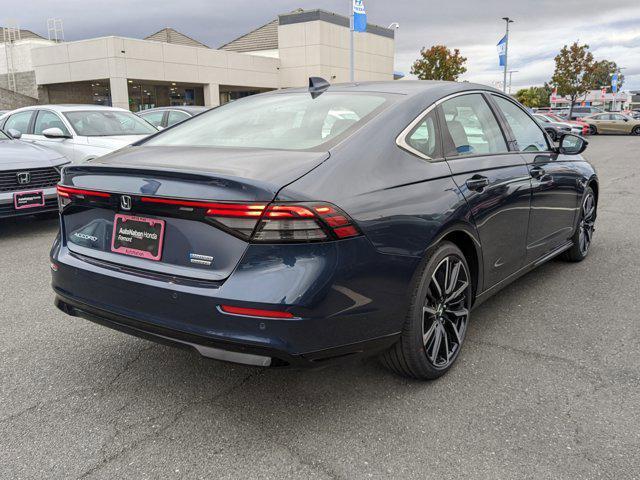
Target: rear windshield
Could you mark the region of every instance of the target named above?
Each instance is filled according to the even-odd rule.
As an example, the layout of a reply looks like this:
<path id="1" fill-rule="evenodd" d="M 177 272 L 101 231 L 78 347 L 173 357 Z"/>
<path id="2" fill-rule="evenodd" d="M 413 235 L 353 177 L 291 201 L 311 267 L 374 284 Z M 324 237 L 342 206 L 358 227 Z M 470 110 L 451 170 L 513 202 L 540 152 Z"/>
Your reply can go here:
<path id="1" fill-rule="evenodd" d="M 317 148 L 353 131 L 361 126 L 381 110 L 389 101 L 389 97 L 381 94 L 362 94 L 327 92 L 313 99 L 309 93 L 292 93 L 265 95 L 250 97 L 230 103 L 178 125 L 149 139 L 145 144 L 156 146 L 193 146 L 263 148 L 293 150 L 300 150 Z"/>
<path id="2" fill-rule="evenodd" d="M 150 123 L 129 112 L 123 111 L 97 111 L 75 111 L 63 113 L 72 125 L 76 133 L 81 136 L 112 136 L 135 135 L 147 135 L 158 132 Z"/>

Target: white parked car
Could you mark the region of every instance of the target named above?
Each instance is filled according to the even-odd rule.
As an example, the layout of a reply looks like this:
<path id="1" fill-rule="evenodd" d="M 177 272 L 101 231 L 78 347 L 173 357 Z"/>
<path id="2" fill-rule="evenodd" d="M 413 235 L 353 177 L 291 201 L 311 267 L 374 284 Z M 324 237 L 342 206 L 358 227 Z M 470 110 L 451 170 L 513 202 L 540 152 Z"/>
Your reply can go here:
<path id="1" fill-rule="evenodd" d="M 30 142 L 56 150 L 74 163 L 83 162 L 106 154 L 130 144 L 158 131 L 154 126 L 125 109 L 90 105 L 41 105 L 17 109 L 0 116 L 0 128 L 15 138 L 19 137 L 22 141 Z"/>

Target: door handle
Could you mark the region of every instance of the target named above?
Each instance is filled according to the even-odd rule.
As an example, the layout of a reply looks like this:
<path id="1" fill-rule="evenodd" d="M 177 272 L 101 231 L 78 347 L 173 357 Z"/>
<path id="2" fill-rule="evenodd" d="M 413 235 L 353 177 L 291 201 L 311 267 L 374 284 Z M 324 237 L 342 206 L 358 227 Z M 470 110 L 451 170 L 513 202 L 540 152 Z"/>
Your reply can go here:
<path id="1" fill-rule="evenodd" d="M 531 168 L 530 173 L 531 177 L 538 179 L 545 175 L 545 170 L 541 167 L 535 167 Z"/>
<path id="2" fill-rule="evenodd" d="M 487 177 L 476 174 L 465 182 L 467 187 L 471 190 L 477 191 L 481 191 L 481 190 L 489 185 L 489 180 Z"/>

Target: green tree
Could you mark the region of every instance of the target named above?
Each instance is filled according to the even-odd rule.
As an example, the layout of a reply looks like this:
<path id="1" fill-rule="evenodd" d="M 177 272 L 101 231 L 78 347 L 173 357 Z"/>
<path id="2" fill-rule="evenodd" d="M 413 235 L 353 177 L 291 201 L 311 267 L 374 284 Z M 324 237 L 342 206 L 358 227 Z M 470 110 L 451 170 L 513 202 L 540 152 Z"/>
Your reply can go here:
<path id="1" fill-rule="evenodd" d="M 545 86 L 534 86 L 518 90 L 516 94 L 516 99 L 522 104 L 531 108 L 535 108 L 546 107 L 550 105 L 550 97 L 552 90 L 551 86 L 545 82 Z"/>
<path id="2" fill-rule="evenodd" d="M 441 80 L 456 81 L 460 75 L 464 74 L 467 70 L 464 64 L 467 58 L 460 55 L 459 48 L 452 51 L 443 45 L 435 45 L 428 49 L 424 46 L 420 52 L 420 57 L 414 63 L 411 70 L 412 74 L 417 76 L 421 80 Z"/>
<path id="3" fill-rule="evenodd" d="M 580 45 L 575 41 L 571 46 L 565 45 L 560 52 L 555 58 L 555 70 L 551 80 L 553 84 L 557 86 L 558 94 L 562 96 L 568 96 L 571 101 L 569 116 L 571 116 L 573 109 L 573 105 L 577 98 L 587 93 L 592 88 L 592 80 L 591 73 L 593 69 L 594 60 L 588 45 Z"/>
<path id="4" fill-rule="evenodd" d="M 618 89 L 620 90 L 624 81 L 624 77 L 620 72 L 620 70 L 615 61 L 604 60 L 593 62 L 591 70 L 589 73 L 589 81 L 591 84 L 591 89 L 599 89 L 604 86 L 609 86 L 611 83 L 611 79 L 614 74 L 618 72 Z"/>

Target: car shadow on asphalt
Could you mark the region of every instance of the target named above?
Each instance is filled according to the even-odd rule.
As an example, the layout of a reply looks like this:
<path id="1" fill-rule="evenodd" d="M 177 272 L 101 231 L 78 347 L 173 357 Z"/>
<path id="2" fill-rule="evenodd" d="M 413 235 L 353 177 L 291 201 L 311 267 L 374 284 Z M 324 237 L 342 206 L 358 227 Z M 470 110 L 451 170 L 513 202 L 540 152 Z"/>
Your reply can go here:
<path id="1" fill-rule="evenodd" d="M 29 216 L 0 219 L 0 238 L 7 239 L 23 237 L 28 237 L 43 234 L 52 234 L 52 240 L 59 226 L 58 219 L 58 213 L 51 213 Z"/>

